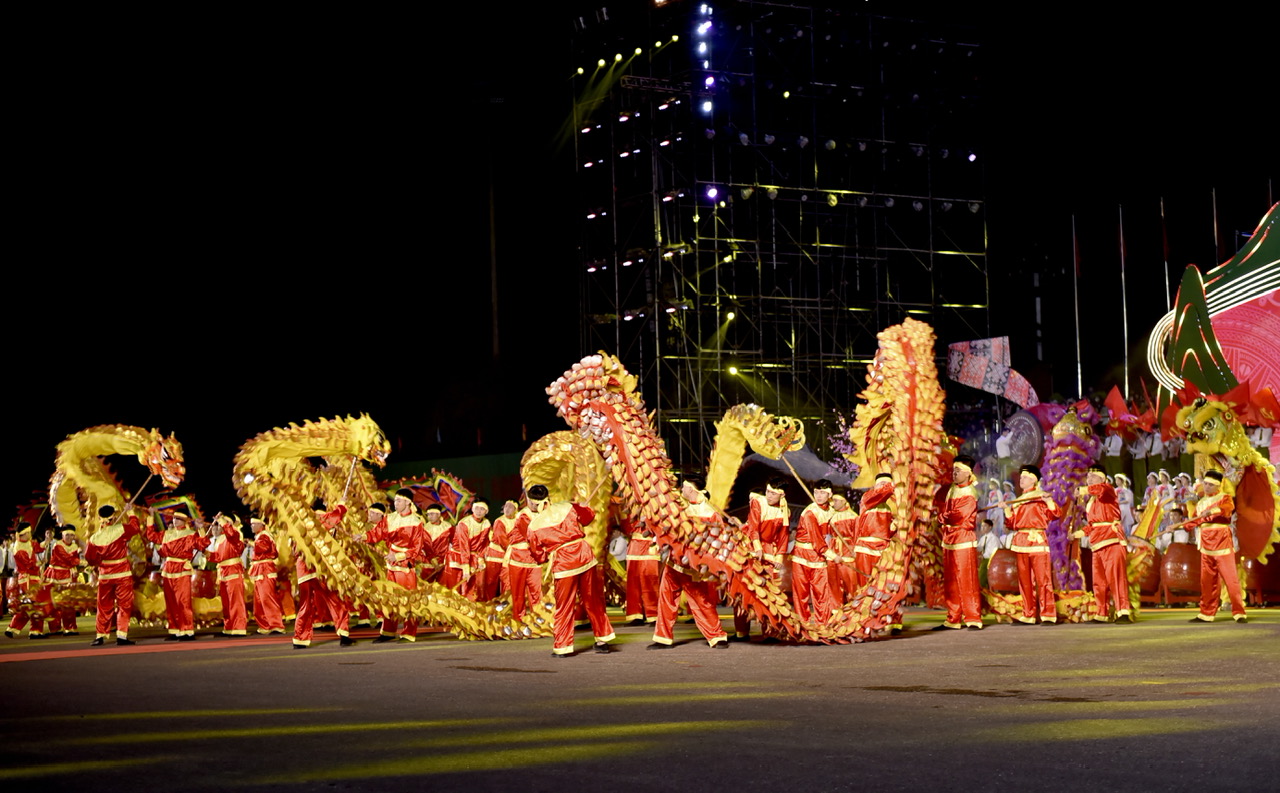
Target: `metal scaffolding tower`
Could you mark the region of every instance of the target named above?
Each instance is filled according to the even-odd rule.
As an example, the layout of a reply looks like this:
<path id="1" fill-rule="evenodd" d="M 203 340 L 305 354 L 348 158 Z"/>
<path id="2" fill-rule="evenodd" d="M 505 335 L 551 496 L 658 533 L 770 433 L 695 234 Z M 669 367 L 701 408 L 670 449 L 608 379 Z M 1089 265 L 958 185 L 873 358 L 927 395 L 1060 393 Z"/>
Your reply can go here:
<path id="1" fill-rule="evenodd" d="M 937 329 L 941 360 L 947 343 L 990 335 L 980 110 L 982 52 L 975 30 L 846 12 L 815 5 L 741 1 L 650 8 L 639 17 L 583 25 L 577 49 L 602 65 L 578 77 L 574 134 L 583 215 L 581 287 L 583 349 L 613 352 L 635 373 L 677 466 L 705 465 L 716 421 L 730 405 L 747 401 L 806 421 L 810 443 L 822 453 L 836 411 L 851 413 L 882 329 L 912 314 Z M 606 45 L 624 53 L 610 58 Z"/>

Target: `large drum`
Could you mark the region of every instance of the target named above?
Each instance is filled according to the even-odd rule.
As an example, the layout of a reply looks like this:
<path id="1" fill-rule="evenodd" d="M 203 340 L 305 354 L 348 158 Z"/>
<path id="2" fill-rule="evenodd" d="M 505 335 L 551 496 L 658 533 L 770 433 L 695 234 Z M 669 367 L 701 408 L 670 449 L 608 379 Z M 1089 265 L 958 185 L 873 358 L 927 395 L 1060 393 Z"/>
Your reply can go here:
<path id="1" fill-rule="evenodd" d="M 1201 592 L 1200 577 L 1201 564 L 1200 553 L 1194 545 L 1174 542 L 1170 544 L 1164 554 L 1162 583 L 1164 588 L 1170 595 L 1181 596 L 1199 596 Z"/>
<path id="2" fill-rule="evenodd" d="M 1130 553 L 1129 559 L 1130 567 L 1145 568 L 1145 573 L 1139 582 L 1139 591 L 1142 596 L 1154 596 L 1159 593 L 1162 576 L 1163 555 L 1152 543 L 1140 538 L 1134 537 L 1129 540 L 1134 550 Z M 1150 557 L 1149 564 L 1146 557 Z"/>
<path id="3" fill-rule="evenodd" d="M 1007 549 L 999 549 L 992 556 L 988 564 L 987 573 L 989 587 L 992 591 L 1005 594 L 1019 594 L 1017 563 L 1017 554 Z"/>
<path id="4" fill-rule="evenodd" d="M 1247 583 L 1245 588 L 1250 598 L 1254 600 L 1256 605 L 1263 605 L 1280 601 L 1280 557 L 1272 555 L 1268 564 L 1261 564 L 1255 559 L 1249 558 L 1244 560 L 1244 566 L 1246 570 Z"/>
<path id="5" fill-rule="evenodd" d="M 192 598 L 211 598 L 218 597 L 217 570 L 195 570 L 192 582 Z"/>

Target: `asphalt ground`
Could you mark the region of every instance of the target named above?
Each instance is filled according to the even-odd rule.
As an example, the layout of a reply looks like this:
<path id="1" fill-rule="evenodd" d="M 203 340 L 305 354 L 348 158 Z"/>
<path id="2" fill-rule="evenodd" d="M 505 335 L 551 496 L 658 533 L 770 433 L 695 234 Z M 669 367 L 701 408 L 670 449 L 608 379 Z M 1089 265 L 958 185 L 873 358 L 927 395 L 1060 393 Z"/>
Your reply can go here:
<path id="1" fill-rule="evenodd" d="M 222 639 L 205 632 L 193 643 L 164 642 L 156 629 L 134 631 L 139 646 L 90 648 L 92 622 L 82 617 L 79 637 L 0 639 L 0 684 L 5 698 L 0 730 L 0 777 L 6 790 L 146 791 L 151 790 L 605 790 L 988 790 L 1263 791 L 1280 789 L 1280 609 L 1250 609 L 1250 623 L 1189 624 L 1192 609 L 1146 609 L 1134 625 L 987 626 L 983 631 L 933 631 L 941 612 L 912 610 L 902 637 L 850 646 L 794 646 L 753 642 L 712 651 L 689 624 L 678 624 L 674 649 L 649 651 L 650 628 L 625 626 L 615 614 L 615 653 L 594 655 L 589 633 L 578 633 L 579 655 L 554 660 L 548 639 L 513 642 L 464 642 L 444 633 L 426 634 L 417 643 L 371 645 L 375 630 L 358 630 L 359 645 L 342 649 L 331 632 L 304 651 L 293 650 L 287 638 Z"/>

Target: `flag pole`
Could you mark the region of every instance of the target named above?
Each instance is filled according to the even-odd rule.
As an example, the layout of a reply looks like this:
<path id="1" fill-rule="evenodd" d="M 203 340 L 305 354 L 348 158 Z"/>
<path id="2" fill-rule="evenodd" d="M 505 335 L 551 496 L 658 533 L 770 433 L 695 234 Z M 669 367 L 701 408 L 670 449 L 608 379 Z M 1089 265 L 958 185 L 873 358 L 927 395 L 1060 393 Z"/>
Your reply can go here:
<path id="1" fill-rule="evenodd" d="M 1077 365 L 1077 397 L 1083 397 L 1082 359 L 1079 308 L 1078 280 L 1079 272 L 1079 254 L 1074 213 L 1071 220 L 1072 226 L 1073 279 L 1074 306 L 1075 318 L 1075 334 Z"/>
<path id="2" fill-rule="evenodd" d="M 1124 353 L 1124 389 L 1126 402 L 1130 397 L 1129 377 L 1129 348 L 1127 310 L 1127 294 L 1125 274 L 1125 249 L 1123 235 L 1123 207 L 1119 205 L 1119 236 L 1120 258 L 1120 272 L 1122 303 L 1122 318 Z"/>

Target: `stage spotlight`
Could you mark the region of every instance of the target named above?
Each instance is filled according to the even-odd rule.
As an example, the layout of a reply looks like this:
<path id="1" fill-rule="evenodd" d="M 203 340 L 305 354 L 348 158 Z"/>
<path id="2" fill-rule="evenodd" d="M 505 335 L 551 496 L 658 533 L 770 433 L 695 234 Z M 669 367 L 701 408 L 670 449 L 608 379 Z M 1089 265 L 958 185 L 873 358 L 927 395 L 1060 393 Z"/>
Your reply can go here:
<path id="1" fill-rule="evenodd" d="M 736 316 L 735 312 L 732 310 L 726 313 L 726 321 L 730 321 L 734 320 Z"/>
<path id="2" fill-rule="evenodd" d="M 912 203 L 912 207 L 915 211 L 919 212 L 923 210 L 923 206 L 924 206 L 922 202 L 918 200 L 914 200 Z"/>
<path id="3" fill-rule="evenodd" d="M 633 319 L 633 315 L 629 310 L 623 314 L 622 320 L 626 321 L 630 321 Z"/>
<path id="4" fill-rule="evenodd" d="M 829 151 L 835 150 L 837 143 L 833 139 L 829 139 L 825 144 L 825 148 Z"/>
<path id="5" fill-rule="evenodd" d="M 708 115 L 712 112 L 713 108 L 713 103 L 709 100 L 705 100 L 701 107 L 703 113 Z"/>
<path id="6" fill-rule="evenodd" d="M 602 68 L 606 66 L 606 62 L 603 58 L 598 60 L 597 65 L 598 68 Z"/>
<path id="7" fill-rule="evenodd" d="M 746 133 L 739 133 L 739 139 L 740 143 L 745 146 L 750 145 L 750 139 Z"/>
<path id="8" fill-rule="evenodd" d="M 949 156 L 949 149 L 943 148 L 940 152 L 940 157 L 943 159 L 947 159 Z"/>
<path id="9" fill-rule="evenodd" d="M 941 206 L 943 212 L 949 212 L 953 206 L 952 202 L 944 201 Z"/>
<path id="10" fill-rule="evenodd" d="M 976 153 L 970 152 L 967 158 L 969 162 L 975 162 L 977 158 L 977 157 Z"/>
<path id="11" fill-rule="evenodd" d="M 623 58 L 622 54 L 620 53 L 616 53 L 615 56 L 615 62 L 621 62 Z"/>
<path id="12" fill-rule="evenodd" d="M 767 133 L 764 137 L 764 142 L 768 145 L 772 145 L 776 140 L 775 136 Z"/>
<path id="13" fill-rule="evenodd" d="M 672 314 L 676 313 L 676 308 L 673 306 L 667 306 L 665 309 L 665 313 Z"/>
<path id="14" fill-rule="evenodd" d="M 741 197 L 745 200 L 749 199 L 753 196 L 754 190 L 752 187 L 745 187 L 740 190 Z"/>
<path id="15" fill-rule="evenodd" d="M 715 199 L 718 195 L 718 189 L 714 186 L 709 186 L 706 191 L 706 196 L 710 199 Z"/>
<path id="16" fill-rule="evenodd" d="M 634 49 L 634 56 L 638 56 L 642 54 L 642 50 L 639 46 Z"/>
<path id="17" fill-rule="evenodd" d="M 583 75 L 584 73 L 584 68 L 582 67 L 578 67 L 577 70 L 577 74 L 579 75 Z"/>
<path id="18" fill-rule="evenodd" d="M 837 206 L 838 200 L 836 194 L 830 193 L 827 197 L 827 202 L 829 207 L 833 207 Z"/>
<path id="19" fill-rule="evenodd" d="M 894 199 L 891 197 L 886 197 L 883 203 L 884 207 L 888 208 L 892 208 L 895 203 Z"/>
<path id="20" fill-rule="evenodd" d="M 856 203 L 858 207 L 866 207 L 869 202 L 867 196 L 861 196 L 857 199 Z"/>
<path id="21" fill-rule="evenodd" d="M 802 135 L 797 139 L 797 143 L 801 149 L 805 148 L 809 142 L 808 138 Z"/>
<path id="22" fill-rule="evenodd" d="M 704 80 L 704 86 L 709 88 L 714 86 L 715 82 L 715 78 L 712 76 L 707 76 Z"/>
<path id="23" fill-rule="evenodd" d="M 736 376 L 739 370 L 736 366 L 728 366 L 728 373 L 731 375 Z"/>
<path id="24" fill-rule="evenodd" d="M 698 46 L 697 50 L 699 54 L 706 54 L 707 48 L 706 42 L 700 42 Z"/>
<path id="25" fill-rule="evenodd" d="M 867 148 L 867 145 L 865 141 L 858 141 L 857 147 L 860 152 L 865 152 Z"/>
<path id="26" fill-rule="evenodd" d="M 975 214 L 979 212 L 980 208 L 980 204 L 977 202 L 969 202 L 969 210 Z"/>
<path id="27" fill-rule="evenodd" d="M 766 189 L 766 194 L 768 198 L 773 199 L 777 198 L 778 193 L 777 188 L 771 187 Z"/>

